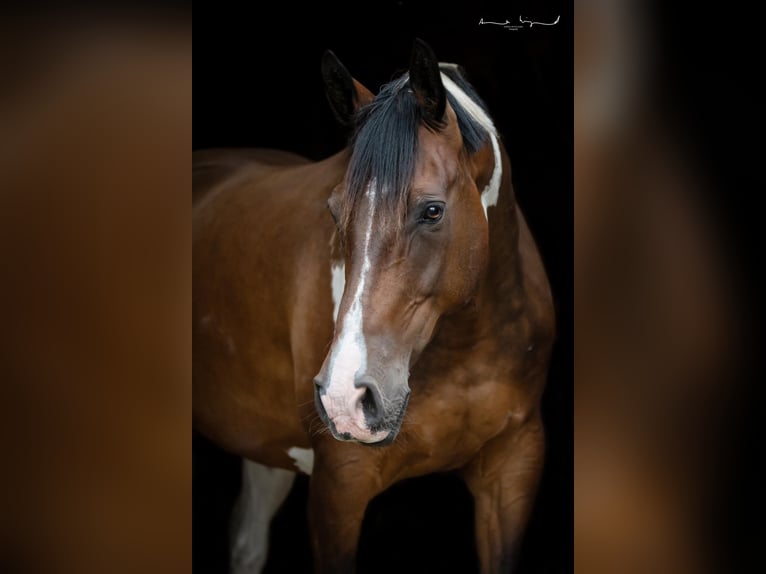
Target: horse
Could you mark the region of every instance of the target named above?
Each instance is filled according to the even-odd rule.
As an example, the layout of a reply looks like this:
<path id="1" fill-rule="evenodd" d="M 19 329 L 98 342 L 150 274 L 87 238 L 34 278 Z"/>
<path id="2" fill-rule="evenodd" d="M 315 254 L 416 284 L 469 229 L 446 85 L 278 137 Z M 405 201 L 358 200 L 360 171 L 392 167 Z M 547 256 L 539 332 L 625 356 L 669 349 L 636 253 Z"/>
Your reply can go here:
<path id="1" fill-rule="evenodd" d="M 226 451 L 243 457 L 243 486 L 232 519 L 232 568 L 238 572 L 258 572 L 262 566 L 269 521 L 289 491 L 296 472 L 309 474 L 308 518 L 315 571 L 322 573 L 355 572 L 356 547 L 368 502 L 398 481 L 437 472 L 458 472 L 475 500 L 475 536 L 481 573 L 508 572 L 513 566 L 533 507 L 544 460 L 545 439 L 540 404 L 556 332 L 553 299 L 542 259 L 514 194 L 509 157 L 487 109 L 459 65 L 440 63 L 427 43 L 415 39 L 408 70 L 374 94 L 354 78 L 331 50 L 323 55 L 320 71 L 333 115 L 353 132 L 346 148 L 316 163 L 286 151 L 218 149 L 195 151 L 193 169 L 193 426 Z"/>

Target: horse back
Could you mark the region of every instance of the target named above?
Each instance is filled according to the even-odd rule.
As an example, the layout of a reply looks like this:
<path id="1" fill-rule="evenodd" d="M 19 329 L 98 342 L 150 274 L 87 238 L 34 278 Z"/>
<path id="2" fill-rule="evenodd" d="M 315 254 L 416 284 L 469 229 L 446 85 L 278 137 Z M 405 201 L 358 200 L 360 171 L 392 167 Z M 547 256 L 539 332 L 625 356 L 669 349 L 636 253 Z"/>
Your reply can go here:
<path id="1" fill-rule="evenodd" d="M 209 149 L 194 151 L 192 156 L 193 172 L 193 203 L 205 196 L 206 192 L 247 166 L 260 165 L 267 167 L 287 167 L 308 164 L 310 160 L 292 152 L 269 149 Z"/>

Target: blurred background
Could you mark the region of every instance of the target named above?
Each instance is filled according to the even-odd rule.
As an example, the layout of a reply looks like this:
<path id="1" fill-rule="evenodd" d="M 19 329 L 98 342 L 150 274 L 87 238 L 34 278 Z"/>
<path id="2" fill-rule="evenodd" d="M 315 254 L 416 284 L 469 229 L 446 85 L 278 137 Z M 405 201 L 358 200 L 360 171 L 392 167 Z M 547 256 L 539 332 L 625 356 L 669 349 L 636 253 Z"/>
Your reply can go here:
<path id="1" fill-rule="evenodd" d="M 408 68 L 413 39 L 420 37 L 428 43 L 441 61 L 459 63 L 487 105 L 509 153 L 516 195 L 537 241 L 550 278 L 556 304 L 558 332 L 543 409 L 548 444 L 543 479 L 521 559 L 520 572 L 563 572 L 572 570 L 572 193 L 571 47 L 573 26 L 571 8 L 560 2 L 530 2 L 498 7 L 476 5 L 451 8 L 436 2 L 379 1 L 371 11 L 331 10 L 324 3 L 298 9 L 291 5 L 276 6 L 273 13 L 257 19 L 215 6 L 195 10 L 193 148 L 216 147 L 265 147 L 291 150 L 318 161 L 344 148 L 349 135 L 337 123 L 326 100 L 319 68 L 323 52 L 332 49 L 358 81 L 374 92 Z M 473 501 L 461 481 L 453 476 L 433 476 L 402 484 L 377 499 L 368 510 L 360 545 L 359 572 L 478 572 L 473 530 Z M 228 514 L 239 486 L 239 463 L 197 435 L 194 439 L 194 572 L 225 571 Z M 301 477 L 276 522 L 267 572 L 310 572 L 310 560 L 305 514 L 307 480 Z M 479 25 L 479 21 L 518 21 L 519 16 L 542 22 L 560 21 L 558 25 L 513 31 L 498 26 Z M 397 539 L 382 553 L 378 541 L 393 536 Z"/>
<path id="2" fill-rule="evenodd" d="M 324 102 L 318 65 L 323 49 L 332 48 L 361 82 L 374 89 L 406 67 L 411 40 L 416 34 L 431 43 L 440 58 L 461 63 L 491 110 L 513 161 L 515 190 L 542 250 L 555 293 L 560 331 L 544 406 L 550 444 L 546 470 L 522 560 L 522 572 L 746 572 L 761 570 L 765 504 L 763 465 L 760 281 L 763 176 L 764 93 L 759 84 L 763 29 L 755 13 L 741 1 L 705 8 L 657 2 L 581 0 L 572 7 L 540 2 L 475 3 L 460 9 L 402 1 L 376 3 L 373 19 L 354 10 L 280 5 L 272 17 L 222 6 L 198 10 L 195 22 L 194 130 L 192 135 L 191 8 L 158 4 L 150 10 L 69 6 L 39 11 L 3 8 L 0 18 L 0 293 L 4 320 L 0 335 L 0 572 L 190 572 L 223 571 L 227 514 L 239 481 L 237 462 L 195 435 L 190 449 L 190 139 L 195 147 L 260 145 L 294 150 L 316 159 L 333 152 L 345 142 Z M 451 560 L 452 571 L 472 571 L 470 502 L 458 482 L 437 476 L 397 488 L 372 504 L 359 552 L 366 571 L 379 571 L 388 559 L 430 572 Z M 275 523 L 272 571 L 305 568 L 304 482 L 297 485 Z M 479 20 L 559 15 L 559 26 L 518 32 L 477 26 Z M 401 533 L 402 553 L 380 558 L 369 550 L 375 529 L 394 527 Z M 404 551 L 428 549 L 410 563 Z"/>
<path id="3" fill-rule="evenodd" d="M 189 11 L 176 7 L 144 9 L 115 6 L 98 10 L 64 3 L 45 11 L 4 5 L 0 10 L 0 292 L 4 320 L 0 342 L 0 572 L 188 572 L 191 568 L 191 455 L 188 436 L 191 423 L 190 253 L 191 23 Z"/>
<path id="4" fill-rule="evenodd" d="M 758 139 L 763 130 L 762 92 L 754 86 L 761 23 L 740 3 L 707 9 L 683 4 L 591 0 L 576 4 L 574 55 L 574 138 L 575 462 L 575 568 L 582 572 L 751 572 L 761 560 L 756 553 L 765 532 L 759 518 L 764 510 L 757 415 L 763 396 L 755 361 L 761 334 L 757 277 L 759 197 L 764 185 Z"/>

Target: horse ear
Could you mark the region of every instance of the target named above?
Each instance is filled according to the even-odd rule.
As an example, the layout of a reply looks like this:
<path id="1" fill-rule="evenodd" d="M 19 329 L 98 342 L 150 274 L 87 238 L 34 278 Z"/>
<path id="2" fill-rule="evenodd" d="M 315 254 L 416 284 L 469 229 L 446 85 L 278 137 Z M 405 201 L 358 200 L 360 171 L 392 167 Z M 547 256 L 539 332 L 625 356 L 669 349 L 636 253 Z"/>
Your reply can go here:
<path id="1" fill-rule="evenodd" d="M 438 60 L 429 45 L 420 39 L 415 39 L 412 52 L 410 66 L 410 84 L 421 107 L 425 113 L 427 121 L 438 124 L 443 122 L 446 105 L 446 92 L 441 78 Z"/>
<path id="2" fill-rule="evenodd" d="M 332 51 L 328 50 L 323 54 L 321 69 L 325 87 L 325 92 L 333 112 L 338 120 L 344 125 L 348 126 L 353 125 L 353 116 L 358 109 L 371 102 L 374 98 L 373 94 L 365 87 L 353 78 L 346 68 Z"/>

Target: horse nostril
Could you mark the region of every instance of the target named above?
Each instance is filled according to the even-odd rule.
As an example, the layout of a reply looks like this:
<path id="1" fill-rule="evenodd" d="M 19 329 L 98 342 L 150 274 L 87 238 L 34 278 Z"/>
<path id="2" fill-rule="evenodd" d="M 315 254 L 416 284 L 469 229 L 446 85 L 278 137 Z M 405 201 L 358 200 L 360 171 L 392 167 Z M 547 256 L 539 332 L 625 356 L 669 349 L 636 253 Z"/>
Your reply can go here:
<path id="1" fill-rule="evenodd" d="M 323 391 L 325 382 L 324 384 L 324 380 L 318 377 L 315 377 L 313 381 L 315 386 L 315 390 L 320 393 Z"/>
<path id="2" fill-rule="evenodd" d="M 378 414 L 378 406 L 372 391 L 368 386 L 365 391 L 364 395 L 362 399 L 362 404 L 363 410 L 369 417 L 373 419 L 377 418 Z"/>
<path id="3" fill-rule="evenodd" d="M 376 381 L 368 376 L 363 376 L 354 384 L 358 388 L 364 388 L 364 393 L 359 402 L 367 424 L 372 428 L 379 426 L 385 417 L 382 406 L 382 399 L 379 388 Z"/>

